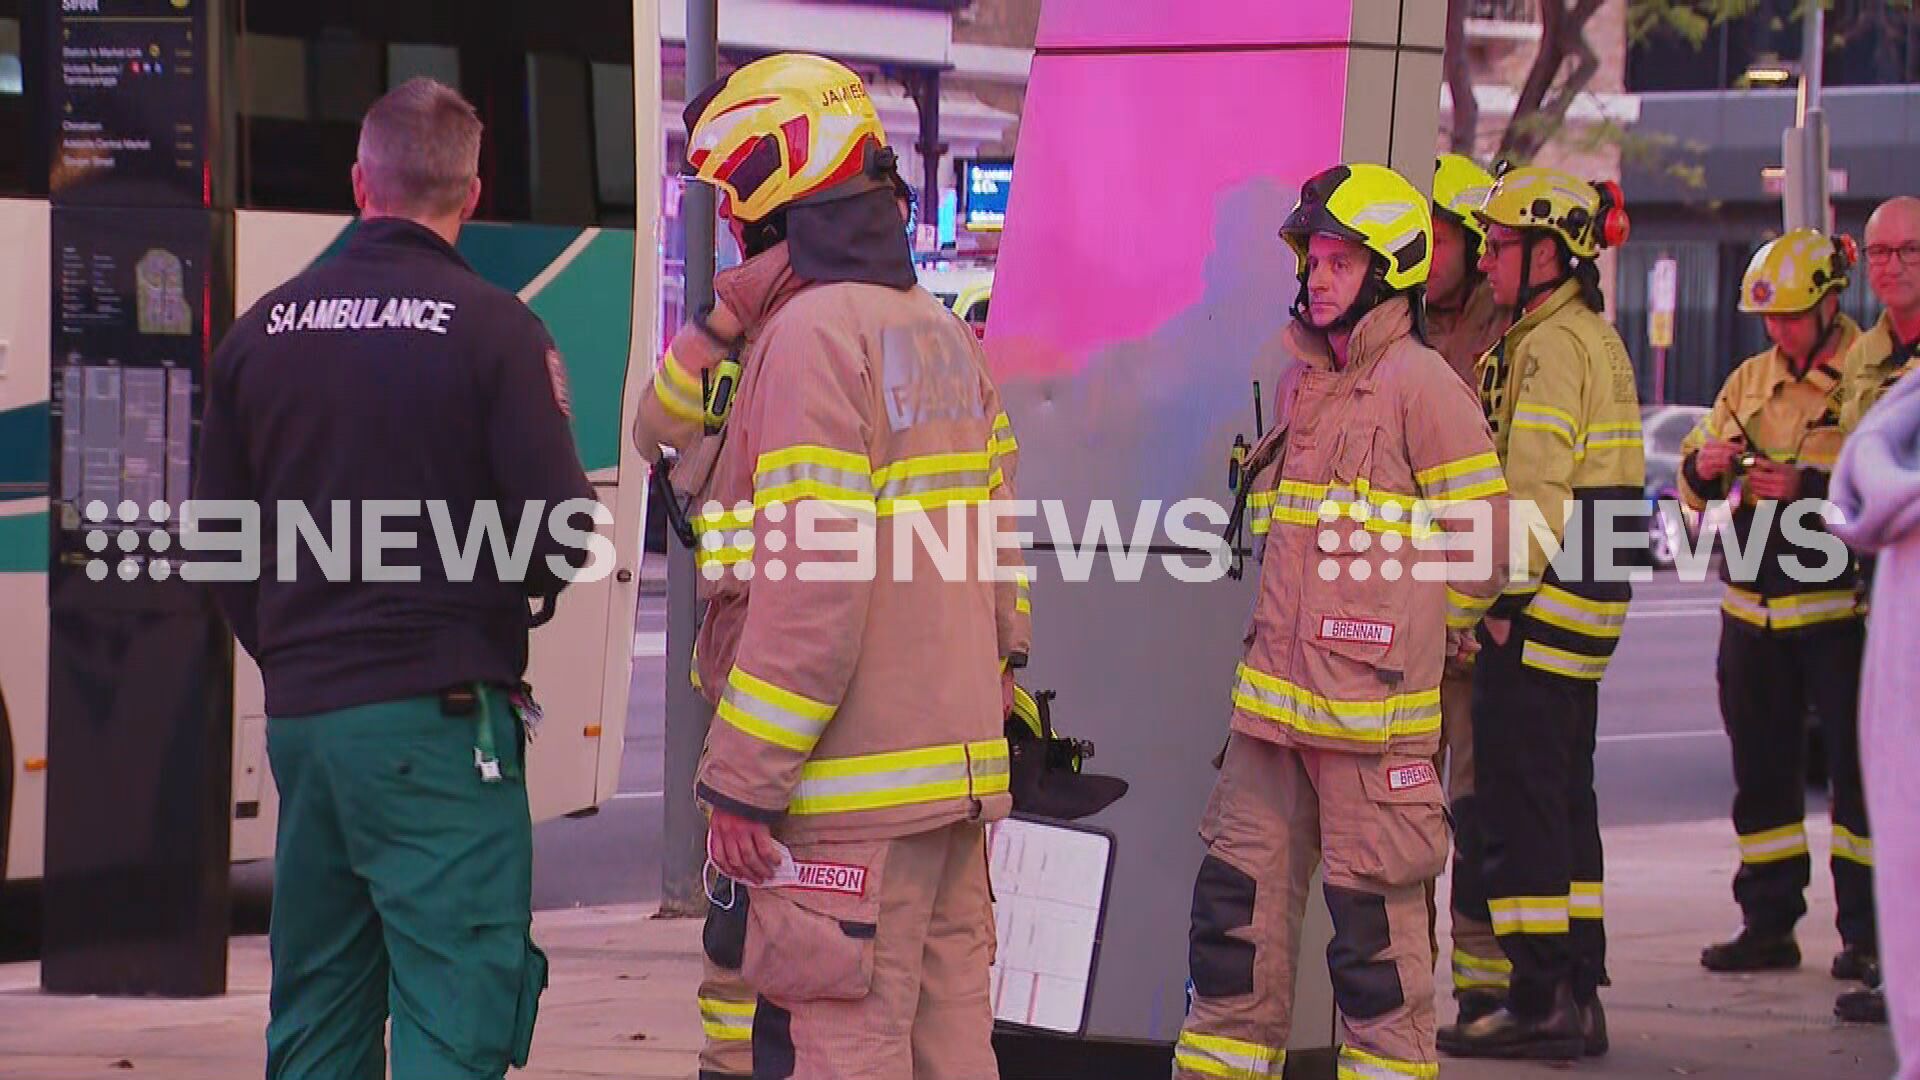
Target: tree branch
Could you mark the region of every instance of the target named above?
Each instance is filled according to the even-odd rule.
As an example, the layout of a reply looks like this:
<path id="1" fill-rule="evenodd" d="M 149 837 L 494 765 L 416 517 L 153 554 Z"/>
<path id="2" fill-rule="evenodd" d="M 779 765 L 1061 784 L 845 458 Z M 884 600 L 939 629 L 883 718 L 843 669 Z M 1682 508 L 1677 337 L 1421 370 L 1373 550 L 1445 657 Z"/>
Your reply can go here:
<path id="1" fill-rule="evenodd" d="M 1585 24 L 1598 10 L 1601 0 L 1582 0 L 1569 15 L 1569 22 L 1564 29 L 1562 68 L 1566 67 L 1566 54 L 1571 53 L 1572 66 L 1559 81 L 1548 99 L 1521 135 L 1523 155 L 1531 159 L 1564 124 L 1572 106 L 1585 91 L 1598 71 L 1599 60 L 1585 33 Z"/>
<path id="2" fill-rule="evenodd" d="M 1540 0 L 1542 31 L 1540 47 L 1521 90 L 1500 146 L 1499 157 L 1519 161 L 1532 158 L 1556 130 L 1579 95 L 1597 72 L 1598 59 L 1585 37 L 1586 26 L 1601 6 L 1602 0 L 1573 0 L 1570 8 L 1565 0 Z M 1570 56 L 1575 61 L 1550 108 L 1545 104 Z"/>
<path id="3" fill-rule="evenodd" d="M 1465 24 L 1469 12 L 1470 0 L 1447 0 L 1444 61 L 1446 81 L 1451 94 L 1452 110 L 1450 149 L 1470 157 L 1475 155 L 1480 112 L 1475 93 L 1472 66 L 1466 39 Z"/>

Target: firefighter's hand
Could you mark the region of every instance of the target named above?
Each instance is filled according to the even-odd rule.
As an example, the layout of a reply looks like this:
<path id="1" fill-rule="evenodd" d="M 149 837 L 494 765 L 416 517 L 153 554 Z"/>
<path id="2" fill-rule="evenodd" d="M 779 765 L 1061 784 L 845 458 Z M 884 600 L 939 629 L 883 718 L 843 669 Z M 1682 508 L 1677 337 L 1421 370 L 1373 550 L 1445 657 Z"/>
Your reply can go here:
<path id="1" fill-rule="evenodd" d="M 714 808 L 710 821 L 708 843 L 709 854 L 721 871 L 736 881 L 751 885 L 759 885 L 772 877 L 781 862 L 769 826 Z"/>
<path id="2" fill-rule="evenodd" d="M 1502 618 L 1496 618 L 1489 616 L 1483 620 L 1483 624 L 1487 631 L 1489 638 L 1498 646 L 1504 647 L 1509 639 L 1511 632 L 1511 620 Z"/>
<path id="3" fill-rule="evenodd" d="M 1473 656 L 1481 649 L 1477 638 L 1471 629 L 1466 630 L 1448 630 L 1447 635 L 1447 656 L 1446 667 L 1448 672 L 1458 675 L 1463 675 L 1471 672 Z"/>
<path id="4" fill-rule="evenodd" d="M 1801 484 L 1801 474 L 1799 469 L 1793 466 L 1763 459 L 1753 465 L 1745 481 L 1746 490 L 1755 498 L 1790 502 L 1797 497 Z"/>
<path id="5" fill-rule="evenodd" d="M 1702 479 L 1714 480 L 1728 473 L 1734 460 L 1745 450 L 1740 442 L 1724 440 L 1713 440 L 1704 444 L 1697 452 L 1695 458 L 1695 468 Z"/>
<path id="6" fill-rule="evenodd" d="M 737 341 L 745 335 L 745 329 L 741 319 L 728 304 L 724 298 L 716 297 L 714 307 L 705 320 L 705 327 L 720 343 L 729 343 Z"/>
<path id="7" fill-rule="evenodd" d="M 1001 672 L 1001 684 L 1003 708 L 1003 722 L 1012 716 L 1015 699 L 1015 681 L 1013 669 L 1009 668 Z"/>

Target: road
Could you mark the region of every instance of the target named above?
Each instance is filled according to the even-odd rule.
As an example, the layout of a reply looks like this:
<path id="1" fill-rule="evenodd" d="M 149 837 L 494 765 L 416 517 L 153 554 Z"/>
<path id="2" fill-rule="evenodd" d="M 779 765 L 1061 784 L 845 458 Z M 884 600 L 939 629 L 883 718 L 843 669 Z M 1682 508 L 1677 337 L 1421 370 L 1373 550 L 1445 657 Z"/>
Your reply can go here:
<path id="1" fill-rule="evenodd" d="M 655 901 L 661 893 L 660 853 L 663 815 L 665 596 L 642 594 L 636 615 L 634 660 L 620 778 L 616 795 L 590 818 L 553 820 L 535 827 L 534 902 L 537 909 Z"/>
<path id="2" fill-rule="evenodd" d="M 1729 752 L 1720 724 L 1714 688 L 1714 663 L 1719 627 L 1717 582 L 1684 583 L 1666 574 L 1637 591 L 1621 647 L 1601 690 L 1601 731 L 1596 770 L 1603 824 L 1620 825 L 1718 819 L 1727 815 L 1732 794 Z M 550 821 L 536 829 L 535 901 L 541 908 L 656 900 L 661 886 L 658 862 L 663 808 L 661 789 L 664 597 L 643 597 L 636 628 L 636 656 L 619 795 L 591 819 Z"/>

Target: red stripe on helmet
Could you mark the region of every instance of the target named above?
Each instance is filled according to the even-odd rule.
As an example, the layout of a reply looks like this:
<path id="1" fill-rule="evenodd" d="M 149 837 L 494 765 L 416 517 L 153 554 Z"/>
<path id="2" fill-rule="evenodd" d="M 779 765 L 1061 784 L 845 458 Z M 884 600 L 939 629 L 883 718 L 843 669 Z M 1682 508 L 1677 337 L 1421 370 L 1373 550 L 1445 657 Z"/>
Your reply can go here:
<path id="1" fill-rule="evenodd" d="M 810 121 L 804 114 L 791 118 L 782 125 L 782 131 L 786 139 L 788 154 L 788 167 L 790 175 L 797 175 L 804 170 L 810 155 Z"/>

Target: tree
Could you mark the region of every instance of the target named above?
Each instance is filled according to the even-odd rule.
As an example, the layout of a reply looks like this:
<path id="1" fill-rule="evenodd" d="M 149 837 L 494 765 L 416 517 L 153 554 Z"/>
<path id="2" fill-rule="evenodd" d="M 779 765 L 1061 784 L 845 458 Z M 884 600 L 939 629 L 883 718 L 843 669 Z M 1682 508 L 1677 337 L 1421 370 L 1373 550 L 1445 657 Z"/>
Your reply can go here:
<path id="1" fill-rule="evenodd" d="M 1520 161 L 1531 159 L 1558 132 L 1574 102 L 1587 89 L 1599 67 L 1599 60 L 1586 35 L 1587 26 L 1606 0 L 1537 0 L 1542 31 L 1540 43 L 1500 142 L 1496 158 Z M 1453 102 L 1452 148 L 1472 155 L 1478 131 L 1479 108 L 1473 92 L 1474 77 L 1466 44 L 1465 24 L 1474 0 L 1447 0 L 1445 71 Z"/>
<path id="2" fill-rule="evenodd" d="M 1598 69 L 1598 57 L 1588 38 L 1588 26 L 1604 4 L 1623 0 L 1537 0 L 1542 37 L 1502 136 L 1496 158 L 1518 161 L 1530 160 L 1563 129 L 1571 107 L 1588 88 Z M 1625 0 L 1628 40 L 1639 41 L 1656 34 L 1676 34 L 1698 47 L 1712 31 L 1725 22 L 1757 14 L 1770 6 L 1763 0 Z M 1816 2 L 1830 12 L 1828 32 L 1833 44 L 1842 44 L 1860 35 L 1874 35 L 1888 46 L 1920 19 L 1920 0 L 1798 0 L 1790 17 L 1797 21 Z M 1444 72 L 1453 102 L 1452 149 L 1472 155 L 1478 134 L 1479 108 L 1473 92 L 1474 79 L 1464 26 L 1477 0 L 1447 0 Z M 1629 137 L 1612 124 L 1602 124 L 1596 136 L 1619 142 Z M 1622 146 L 1629 155 L 1656 151 L 1661 148 Z"/>

